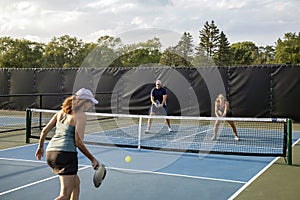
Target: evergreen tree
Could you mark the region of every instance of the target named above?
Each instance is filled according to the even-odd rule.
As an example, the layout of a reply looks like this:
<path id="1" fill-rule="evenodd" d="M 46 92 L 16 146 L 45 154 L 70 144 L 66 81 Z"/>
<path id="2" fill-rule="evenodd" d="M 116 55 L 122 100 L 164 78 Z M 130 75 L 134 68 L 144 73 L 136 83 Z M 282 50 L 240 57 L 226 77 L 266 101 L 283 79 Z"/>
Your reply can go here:
<path id="1" fill-rule="evenodd" d="M 226 36 L 222 31 L 220 34 L 219 40 L 217 48 L 217 50 L 214 55 L 213 58 L 213 59 L 217 66 L 228 66 L 232 64 L 232 52 L 230 48 L 230 44 Z"/>
<path id="2" fill-rule="evenodd" d="M 215 66 L 215 64 L 212 58 L 208 57 L 205 52 L 205 50 L 198 46 L 198 47 L 194 48 L 196 49 L 196 53 L 194 57 L 192 62 L 193 66 Z"/>
<path id="3" fill-rule="evenodd" d="M 193 54 L 193 48 L 194 48 L 192 35 L 189 33 L 188 32 L 184 32 L 183 37 L 182 35 L 181 39 L 175 47 L 175 51 L 180 57 L 181 55 L 181 63 L 176 63 L 180 66 L 191 66 L 191 61 Z"/>
<path id="4" fill-rule="evenodd" d="M 204 50 L 205 50 L 206 55 L 211 58 L 212 57 L 213 57 L 216 52 L 218 47 L 219 37 L 219 30 L 213 21 L 209 24 L 207 20 L 205 24 L 204 23 L 204 28 L 199 32 L 200 34 L 199 39 L 200 37 L 200 41 L 199 46 Z"/>

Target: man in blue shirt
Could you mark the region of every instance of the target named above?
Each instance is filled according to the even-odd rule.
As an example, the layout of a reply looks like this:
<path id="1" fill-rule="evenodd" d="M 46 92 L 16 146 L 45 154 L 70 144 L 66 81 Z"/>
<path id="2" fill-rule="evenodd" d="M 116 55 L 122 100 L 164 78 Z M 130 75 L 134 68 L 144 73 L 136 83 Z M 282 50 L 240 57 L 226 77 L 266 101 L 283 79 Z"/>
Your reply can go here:
<path id="1" fill-rule="evenodd" d="M 155 84 L 155 86 L 151 91 L 150 95 L 151 103 L 152 103 L 150 109 L 150 116 L 156 114 L 167 115 L 167 106 L 166 102 L 167 98 L 167 94 L 166 90 L 162 87 L 162 84 L 160 80 L 157 80 Z M 149 133 L 151 125 L 151 118 L 149 118 L 148 121 L 148 126 L 145 132 L 145 133 Z M 167 119 L 165 120 L 168 127 L 169 132 L 172 132 L 172 130 L 170 125 L 170 121 L 171 120 Z"/>

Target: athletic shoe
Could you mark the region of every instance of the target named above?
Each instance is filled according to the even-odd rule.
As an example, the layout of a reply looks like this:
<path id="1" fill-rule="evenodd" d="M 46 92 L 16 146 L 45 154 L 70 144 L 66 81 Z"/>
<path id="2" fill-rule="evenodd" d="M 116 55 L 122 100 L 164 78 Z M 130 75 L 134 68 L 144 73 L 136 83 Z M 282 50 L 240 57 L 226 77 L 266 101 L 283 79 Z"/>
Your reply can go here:
<path id="1" fill-rule="evenodd" d="M 239 141 L 239 138 L 236 136 L 235 135 L 234 140 Z"/>
<path id="2" fill-rule="evenodd" d="M 148 133 L 150 133 L 150 131 L 151 130 L 147 129 L 145 131 L 146 135 Z"/>
<path id="3" fill-rule="evenodd" d="M 170 132 L 173 132 L 171 128 L 168 128 L 169 133 Z"/>

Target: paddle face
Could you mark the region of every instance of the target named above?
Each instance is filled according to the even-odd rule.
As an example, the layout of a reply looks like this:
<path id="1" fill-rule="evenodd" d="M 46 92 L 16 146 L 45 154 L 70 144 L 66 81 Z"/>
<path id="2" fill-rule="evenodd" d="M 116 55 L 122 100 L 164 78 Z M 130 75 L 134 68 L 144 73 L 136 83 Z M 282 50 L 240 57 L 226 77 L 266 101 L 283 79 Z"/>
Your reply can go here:
<path id="1" fill-rule="evenodd" d="M 105 166 L 100 164 L 100 165 L 95 168 L 95 171 L 93 179 L 94 186 L 97 188 L 100 187 L 100 186 L 104 179 L 106 175 L 106 170 Z"/>
<path id="2" fill-rule="evenodd" d="M 157 100 L 155 101 L 158 107 L 160 106 L 160 102 Z"/>
<path id="3" fill-rule="evenodd" d="M 166 111 L 164 107 L 160 107 L 161 105 L 159 101 L 157 100 L 156 99 L 156 103 L 158 107 L 154 107 L 153 110 L 156 114 L 161 115 L 167 115 Z"/>

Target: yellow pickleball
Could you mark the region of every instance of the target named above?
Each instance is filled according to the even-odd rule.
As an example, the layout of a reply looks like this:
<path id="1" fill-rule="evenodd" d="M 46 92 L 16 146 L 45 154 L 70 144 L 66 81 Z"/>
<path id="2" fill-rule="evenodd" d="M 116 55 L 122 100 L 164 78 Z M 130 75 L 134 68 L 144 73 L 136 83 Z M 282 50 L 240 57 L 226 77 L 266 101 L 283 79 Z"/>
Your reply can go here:
<path id="1" fill-rule="evenodd" d="M 130 156 L 126 156 L 125 158 L 125 162 L 127 162 L 128 163 L 132 161 L 132 157 Z"/>

